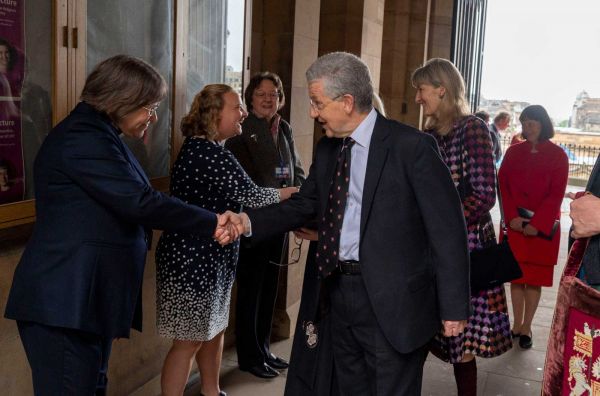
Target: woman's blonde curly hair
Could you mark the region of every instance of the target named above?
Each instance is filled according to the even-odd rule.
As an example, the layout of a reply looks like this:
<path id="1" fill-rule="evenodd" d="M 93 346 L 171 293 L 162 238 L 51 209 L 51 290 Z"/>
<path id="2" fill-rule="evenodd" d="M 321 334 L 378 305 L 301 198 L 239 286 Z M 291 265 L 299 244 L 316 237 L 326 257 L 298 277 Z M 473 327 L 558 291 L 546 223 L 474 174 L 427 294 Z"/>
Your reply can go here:
<path id="1" fill-rule="evenodd" d="M 190 109 L 187 115 L 182 118 L 180 128 L 183 136 L 187 137 L 196 136 L 204 137 L 208 140 L 215 140 L 218 134 L 218 127 L 220 120 L 220 113 L 225 104 L 224 95 L 229 92 L 236 92 L 229 85 L 223 84 L 208 84 L 195 96 Z"/>

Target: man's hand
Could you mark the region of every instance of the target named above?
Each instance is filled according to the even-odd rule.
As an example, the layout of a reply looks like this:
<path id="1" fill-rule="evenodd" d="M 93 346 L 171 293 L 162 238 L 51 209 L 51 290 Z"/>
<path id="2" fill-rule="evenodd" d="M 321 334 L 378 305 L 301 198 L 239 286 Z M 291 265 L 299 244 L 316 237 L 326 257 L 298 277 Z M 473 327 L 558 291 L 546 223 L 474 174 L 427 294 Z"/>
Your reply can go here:
<path id="1" fill-rule="evenodd" d="M 242 235 L 248 234 L 250 231 L 250 221 L 246 213 L 237 214 L 227 210 L 226 212 L 218 216 L 218 220 L 217 229 L 214 236 L 217 241 L 222 245 L 230 243 L 238 239 Z"/>
<path id="2" fill-rule="evenodd" d="M 510 221 L 509 226 L 512 230 L 519 232 L 523 232 L 523 226 L 522 228 L 523 222 L 527 221 L 527 219 L 521 217 L 517 217 L 515 218 L 514 218 Z"/>
<path id="3" fill-rule="evenodd" d="M 219 244 L 224 245 L 228 244 L 238 239 L 241 234 L 243 234 L 243 229 L 242 220 L 240 216 L 230 211 L 225 212 L 225 213 L 218 215 L 217 227 L 214 234 L 214 238 Z"/>
<path id="4" fill-rule="evenodd" d="M 288 199 L 294 194 L 298 192 L 299 192 L 299 187 L 285 187 L 287 188 L 283 188 L 279 189 L 280 198 L 280 202 Z"/>
<path id="5" fill-rule="evenodd" d="M 457 336 L 464 331 L 464 329 L 467 323 L 466 319 L 461 321 L 442 321 L 442 322 L 444 329 L 444 336 L 448 337 L 453 336 Z"/>
<path id="6" fill-rule="evenodd" d="M 223 246 L 228 244 L 232 242 L 237 239 L 238 235 L 235 235 L 234 228 L 229 226 L 226 220 L 221 215 L 217 214 L 217 225 L 213 237 L 219 244 Z"/>
<path id="7" fill-rule="evenodd" d="M 572 224 L 573 230 L 570 235 L 574 238 L 578 238 L 589 237 L 600 233 L 600 198 L 597 197 L 591 194 L 586 194 L 570 203 L 570 216 L 572 220 Z"/>
<path id="8" fill-rule="evenodd" d="M 301 228 L 293 231 L 296 237 L 307 240 L 313 241 L 317 241 L 318 239 L 318 234 L 317 230 L 306 228 Z"/>

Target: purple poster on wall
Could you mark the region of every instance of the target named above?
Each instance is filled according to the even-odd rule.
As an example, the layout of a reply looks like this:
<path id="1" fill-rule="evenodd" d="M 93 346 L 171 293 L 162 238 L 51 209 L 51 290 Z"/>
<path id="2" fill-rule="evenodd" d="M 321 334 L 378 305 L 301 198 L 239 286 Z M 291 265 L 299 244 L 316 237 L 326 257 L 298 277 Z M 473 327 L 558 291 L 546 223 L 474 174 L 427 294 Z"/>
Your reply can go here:
<path id="1" fill-rule="evenodd" d="M 24 195 L 24 171 L 23 154 L 21 138 L 21 93 L 24 76 L 25 65 L 24 58 L 25 49 L 24 30 L 24 0 L 0 0 L 0 204 L 22 200 Z"/>

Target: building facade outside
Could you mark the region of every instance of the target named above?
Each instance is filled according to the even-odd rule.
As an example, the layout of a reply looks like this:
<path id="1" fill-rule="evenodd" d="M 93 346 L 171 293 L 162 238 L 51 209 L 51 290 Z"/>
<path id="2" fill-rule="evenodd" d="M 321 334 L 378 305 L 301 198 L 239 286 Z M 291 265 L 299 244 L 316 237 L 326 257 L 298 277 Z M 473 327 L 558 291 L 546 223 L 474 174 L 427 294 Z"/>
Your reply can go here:
<path id="1" fill-rule="evenodd" d="M 600 98 L 591 98 L 587 92 L 584 90 L 578 94 L 573 105 L 572 113 L 570 121 L 570 127 L 577 128 L 583 131 L 594 132 L 600 132 Z"/>

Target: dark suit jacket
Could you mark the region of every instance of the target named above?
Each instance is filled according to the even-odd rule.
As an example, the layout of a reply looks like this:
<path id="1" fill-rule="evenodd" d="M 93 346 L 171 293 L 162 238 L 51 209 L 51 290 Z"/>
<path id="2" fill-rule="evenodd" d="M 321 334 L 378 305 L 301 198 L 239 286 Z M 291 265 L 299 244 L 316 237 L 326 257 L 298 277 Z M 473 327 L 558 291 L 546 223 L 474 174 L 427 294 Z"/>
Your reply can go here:
<path id="1" fill-rule="evenodd" d="M 379 325 L 394 348 L 402 353 L 410 352 L 428 342 L 441 326 L 440 320 L 465 320 L 470 314 L 469 263 L 465 223 L 460 200 L 448 169 L 441 159 L 436 142 L 429 136 L 412 128 L 378 115 L 370 145 L 362 201 L 360 228 L 360 263 L 364 282 Z M 261 239 L 270 235 L 299 227 L 324 212 L 337 154 L 341 147 L 341 139 L 322 138 L 316 149 L 316 155 L 307 179 L 299 192 L 283 203 L 262 209 L 248 211 L 252 225 L 253 238 Z"/>
<path id="2" fill-rule="evenodd" d="M 502 154 L 501 141 L 501 136 L 499 131 L 494 123 L 493 123 L 489 126 L 489 130 L 493 145 L 493 149 L 495 160 L 497 161 L 501 158 Z"/>
<path id="3" fill-rule="evenodd" d="M 7 318 L 87 331 L 109 337 L 127 337 L 131 326 L 141 330 L 141 288 L 147 248 L 146 235 L 152 228 L 196 233 L 201 236 L 210 237 L 216 226 L 216 215 L 153 190 L 137 161 L 119 137 L 119 132 L 109 119 L 84 103 L 79 103 L 71 114 L 51 131 L 40 149 L 35 162 L 36 223 L 34 231 L 15 272 L 5 314 Z"/>
<path id="4" fill-rule="evenodd" d="M 306 177 L 299 158 L 295 149 L 292 131 L 290 126 L 285 120 L 281 119 L 278 134 L 278 141 L 276 145 L 271 134 L 269 125 L 265 119 L 260 119 L 251 112 L 242 125 L 243 134 L 226 140 L 225 147 L 233 153 L 244 169 L 256 184 L 262 187 L 282 188 L 281 183 L 275 177 L 275 167 L 280 166 L 281 161 L 290 168 L 290 177 L 286 182 L 287 186 L 300 186 Z"/>

